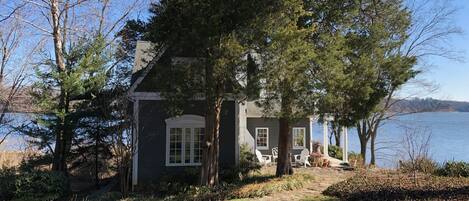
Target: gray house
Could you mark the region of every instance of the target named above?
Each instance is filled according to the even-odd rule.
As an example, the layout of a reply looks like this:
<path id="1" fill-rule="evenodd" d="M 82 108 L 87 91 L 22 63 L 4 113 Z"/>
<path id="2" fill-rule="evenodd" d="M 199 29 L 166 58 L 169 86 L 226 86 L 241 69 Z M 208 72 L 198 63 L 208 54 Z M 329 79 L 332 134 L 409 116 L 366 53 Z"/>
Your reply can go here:
<path id="1" fill-rule="evenodd" d="M 153 66 L 158 65 L 162 58 L 169 57 L 164 53 L 167 49 L 163 48 L 155 54 L 149 53 L 148 49 L 153 48 L 149 42 L 138 41 L 137 46 L 134 69 L 134 78 L 129 94 L 133 107 L 134 124 L 133 137 L 134 146 L 132 179 L 133 185 L 149 183 L 156 181 L 163 175 L 176 174 L 188 167 L 198 167 L 201 163 L 201 143 L 204 133 L 204 108 L 203 100 L 196 100 L 185 108 L 185 114 L 177 117 L 168 116 L 164 109 L 164 99 L 159 93 L 157 87 L 152 84 L 152 76 L 159 72 L 153 71 Z M 279 123 L 278 119 L 265 117 L 259 108 L 252 102 L 239 102 L 231 100 L 226 100 L 222 107 L 220 135 L 220 167 L 231 167 L 237 164 L 239 160 L 240 145 L 246 144 L 253 150 L 257 149 L 263 154 L 272 155 L 272 148 L 277 147 L 278 143 Z M 313 117 L 304 119 L 292 126 L 293 144 L 294 154 L 299 154 L 304 148 L 311 150 L 311 136 Z"/>

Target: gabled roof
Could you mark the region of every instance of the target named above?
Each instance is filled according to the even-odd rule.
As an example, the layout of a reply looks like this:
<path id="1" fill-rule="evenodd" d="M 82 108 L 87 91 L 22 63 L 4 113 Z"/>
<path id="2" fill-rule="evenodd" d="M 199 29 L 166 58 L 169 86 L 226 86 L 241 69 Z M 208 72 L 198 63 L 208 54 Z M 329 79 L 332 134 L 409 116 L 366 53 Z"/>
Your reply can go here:
<path id="1" fill-rule="evenodd" d="M 128 94 L 131 95 L 133 94 L 135 90 L 138 86 L 148 74 L 150 71 L 156 64 L 166 51 L 167 47 L 166 45 L 162 45 L 156 52 L 156 54 L 153 54 L 152 50 L 155 46 L 151 43 L 146 41 L 138 41 L 137 43 L 135 57 L 134 67 L 132 71 L 132 73 L 136 73 L 140 71 L 142 71 L 136 79 L 132 84 L 129 90 Z M 146 62 L 149 61 L 150 59 L 150 62 Z"/>

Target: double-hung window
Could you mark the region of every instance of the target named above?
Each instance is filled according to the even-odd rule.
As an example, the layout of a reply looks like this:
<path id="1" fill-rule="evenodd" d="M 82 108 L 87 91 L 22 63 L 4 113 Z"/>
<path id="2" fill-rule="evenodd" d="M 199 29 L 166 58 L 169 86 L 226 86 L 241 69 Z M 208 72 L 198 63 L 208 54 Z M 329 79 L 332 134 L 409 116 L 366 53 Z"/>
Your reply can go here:
<path id="1" fill-rule="evenodd" d="M 294 127 L 292 131 L 293 139 L 293 148 L 296 149 L 302 149 L 305 147 L 306 135 L 306 129 L 303 127 Z"/>
<path id="2" fill-rule="evenodd" d="M 166 166 L 187 166 L 200 165 L 202 156 L 202 143 L 205 132 L 204 123 L 204 118 L 199 116 L 193 115 L 183 115 L 183 116 L 166 120 L 167 131 L 166 136 Z"/>
<path id="3" fill-rule="evenodd" d="M 256 128 L 256 148 L 259 149 L 268 149 L 269 145 L 269 129 L 267 128 Z"/>

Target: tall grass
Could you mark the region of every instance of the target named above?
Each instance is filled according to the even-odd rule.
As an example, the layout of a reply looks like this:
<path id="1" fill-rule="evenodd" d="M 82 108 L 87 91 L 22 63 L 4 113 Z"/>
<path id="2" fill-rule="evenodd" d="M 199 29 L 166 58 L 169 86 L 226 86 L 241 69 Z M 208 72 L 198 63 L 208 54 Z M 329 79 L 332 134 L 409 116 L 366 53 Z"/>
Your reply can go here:
<path id="1" fill-rule="evenodd" d="M 3 168 L 10 168 L 19 166 L 21 162 L 21 161 L 29 154 L 25 152 L 13 151 L 3 151 L 1 152 L 0 153 L 0 169 Z"/>

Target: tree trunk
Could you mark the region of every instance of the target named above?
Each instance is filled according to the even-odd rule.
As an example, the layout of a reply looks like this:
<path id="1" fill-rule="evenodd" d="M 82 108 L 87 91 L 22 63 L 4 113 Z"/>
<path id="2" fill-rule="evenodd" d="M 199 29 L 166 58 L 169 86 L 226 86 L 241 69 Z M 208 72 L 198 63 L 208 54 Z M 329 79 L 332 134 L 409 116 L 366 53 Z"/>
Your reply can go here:
<path id="1" fill-rule="evenodd" d="M 202 163 L 201 170 L 200 185 L 207 186 L 213 186 L 218 184 L 218 179 L 219 167 L 218 163 L 219 155 L 219 129 L 220 121 L 221 107 L 223 100 L 221 97 L 217 97 L 213 102 L 208 100 L 208 108 L 206 116 L 205 129 L 205 133 L 203 147 Z"/>
<path id="2" fill-rule="evenodd" d="M 359 137 L 360 145 L 360 154 L 363 160 L 361 165 L 365 165 L 366 163 L 366 151 L 368 140 L 369 139 L 367 135 L 368 131 L 366 125 L 366 124 L 362 119 L 362 122 L 357 124 L 357 132 Z"/>
<path id="3" fill-rule="evenodd" d="M 212 64 L 205 64 L 205 84 L 206 82 L 205 91 L 206 108 L 205 125 L 205 131 L 204 140 L 202 144 L 203 151 L 202 156 L 202 161 L 200 179 L 200 185 L 205 186 L 213 186 L 218 184 L 218 177 L 219 167 L 218 163 L 219 155 L 219 136 L 220 116 L 223 99 L 221 95 L 220 95 L 223 89 L 224 83 L 216 82 L 214 78 L 214 70 Z"/>
<path id="4" fill-rule="evenodd" d="M 339 124 L 334 122 L 334 121 L 331 123 L 334 135 L 335 141 L 335 145 L 339 147 L 341 146 L 341 129 Z"/>
<path id="5" fill-rule="evenodd" d="M 52 32 L 54 44 L 54 50 L 55 54 L 56 64 L 59 70 L 59 72 L 64 72 L 65 70 L 65 66 L 63 50 L 63 45 L 62 41 L 63 39 L 61 31 L 60 22 L 60 18 L 59 5 L 58 0 L 50 0 L 50 4 L 52 23 L 53 32 Z"/>
<path id="6" fill-rule="evenodd" d="M 375 146 L 376 132 L 374 129 L 371 133 L 370 146 L 370 153 L 371 155 L 370 160 L 370 164 L 371 166 L 375 166 L 376 162 L 375 150 Z"/>
<path id="7" fill-rule="evenodd" d="M 66 158 L 67 153 L 71 146 L 71 132 L 68 132 L 67 124 L 66 115 L 68 111 L 67 94 L 62 86 L 60 86 L 59 109 L 66 114 L 63 116 L 59 117 L 59 130 L 56 131 L 56 141 L 54 151 L 52 170 L 62 172 L 67 175 L 67 169 Z M 54 45 L 55 59 L 56 65 L 59 73 L 66 73 L 63 50 L 62 36 L 60 24 L 60 17 L 59 4 L 58 0 L 50 0 L 50 9 L 52 21 L 52 33 Z"/>
<path id="8" fill-rule="evenodd" d="M 62 157 L 64 157 L 63 153 L 64 149 L 64 145 L 65 141 L 64 140 L 64 136 L 62 132 L 60 131 L 59 130 L 56 134 L 56 141 L 54 149 L 53 159 L 52 170 L 55 171 L 64 172 L 66 169 L 65 159 Z"/>
<path id="9" fill-rule="evenodd" d="M 94 177 L 95 175 L 95 185 L 96 189 L 98 189 L 100 188 L 99 183 L 99 138 L 100 140 L 99 132 L 100 132 L 98 127 L 98 132 L 96 133 L 95 150 L 95 172 Z"/>
<path id="10" fill-rule="evenodd" d="M 371 137 L 370 144 L 370 148 L 371 156 L 370 165 L 375 166 L 376 164 L 376 148 L 375 143 L 376 145 L 376 140 L 377 136 L 378 128 L 381 122 L 381 120 L 377 120 L 373 122 L 372 123 L 372 129 L 370 129 L 370 139 Z M 379 117 L 382 118 L 382 117 L 383 116 Z"/>
<path id="11" fill-rule="evenodd" d="M 293 170 L 291 165 L 292 157 L 291 153 L 292 147 L 292 133 L 290 132 L 291 128 L 289 115 L 293 114 L 292 113 L 292 105 L 291 107 L 292 102 L 290 96 L 286 95 L 290 93 L 285 93 L 282 95 L 281 106 L 281 111 L 282 115 L 279 120 L 279 127 L 278 154 L 277 163 L 276 176 L 281 177 L 284 175 L 289 175 L 293 174 Z"/>

